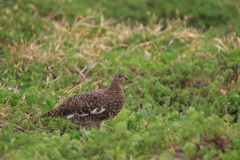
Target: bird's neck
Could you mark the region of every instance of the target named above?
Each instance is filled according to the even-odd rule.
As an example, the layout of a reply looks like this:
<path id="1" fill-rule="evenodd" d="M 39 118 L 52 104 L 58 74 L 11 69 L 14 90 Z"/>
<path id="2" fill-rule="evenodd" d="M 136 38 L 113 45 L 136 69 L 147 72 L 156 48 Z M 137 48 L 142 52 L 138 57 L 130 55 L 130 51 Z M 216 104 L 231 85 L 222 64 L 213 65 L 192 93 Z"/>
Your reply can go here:
<path id="1" fill-rule="evenodd" d="M 108 92 L 117 92 L 121 91 L 121 88 L 119 82 L 113 81 L 112 82 L 110 86 L 107 91 Z"/>

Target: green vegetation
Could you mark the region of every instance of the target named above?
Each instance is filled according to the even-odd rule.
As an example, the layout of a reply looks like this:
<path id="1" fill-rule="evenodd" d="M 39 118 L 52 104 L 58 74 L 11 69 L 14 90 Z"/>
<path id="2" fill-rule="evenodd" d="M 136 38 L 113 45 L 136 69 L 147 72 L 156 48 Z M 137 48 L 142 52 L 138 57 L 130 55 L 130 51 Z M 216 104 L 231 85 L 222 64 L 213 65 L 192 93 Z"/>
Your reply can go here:
<path id="1" fill-rule="evenodd" d="M 221 24 L 218 29 L 213 28 L 204 32 L 198 28 L 188 26 L 188 19 L 177 19 L 159 21 L 155 16 L 150 16 L 144 20 L 145 25 L 138 23 L 119 22 L 117 17 L 110 11 L 117 9 L 110 6 L 106 10 L 106 17 L 98 13 L 99 9 L 108 3 L 102 0 L 99 6 L 90 1 L 77 6 L 77 1 L 32 1 L 15 0 L 10 2 L 6 1 L 0 1 L 0 64 L 0 158 L 6 159 L 128 159 L 240 159 L 240 112 L 240 51 L 239 28 L 235 27 L 227 32 L 223 30 Z M 103 131 L 97 131 L 93 128 L 87 131 L 78 130 L 76 126 L 64 119 L 48 117 L 44 119 L 40 119 L 41 114 L 55 107 L 66 98 L 78 93 L 106 87 L 110 82 L 111 77 L 117 73 L 123 73 L 130 78 L 131 82 L 123 84 L 126 100 L 125 107 L 116 118 L 106 121 Z M 230 23 L 236 17 L 238 2 L 232 4 L 223 9 L 233 11 L 228 13 L 219 13 Z M 133 20 L 141 21 L 147 10 L 141 14 L 137 12 L 132 12 L 125 8 L 123 20 L 129 12 L 134 16 Z M 196 16 L 200 25 L 205 24 L 210 25 L 206 19 L 200 19 Z M 221 2 L 209 1 L 210 7 Z M 166 14 L 175 11 L 166 8 Z M 180 6 L 184 9 L 187 3 L 183 2 Z M 86 9 L 92 5 L 93 9 Z M 190 12 L 186 7 L 186 14 Z"/>

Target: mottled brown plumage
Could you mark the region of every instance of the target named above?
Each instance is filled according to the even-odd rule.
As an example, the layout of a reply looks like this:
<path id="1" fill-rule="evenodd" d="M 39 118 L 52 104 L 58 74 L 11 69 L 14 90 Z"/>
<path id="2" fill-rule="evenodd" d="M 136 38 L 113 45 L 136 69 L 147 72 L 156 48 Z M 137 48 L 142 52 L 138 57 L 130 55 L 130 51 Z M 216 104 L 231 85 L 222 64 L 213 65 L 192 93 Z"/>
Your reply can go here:
<path id="1" fill-rule="evenodd" d="M 97 129 L 101 129 L 104 120 L 115 117 L 121 110 L 123 106 L 125 101 L 125 97 L 123 92 L 121 89 L 120 84 L 125 80 L 129 78 L 122 74 L 118 74 L 113 77 L 113 79 L 109 88 L 105 90 L 96 90 L 79 94 L 69 98 L 64 101 L 55 109 L 42 115 L 42 117 L 46 117 L 50 116 L 55 117 L 65 117 L 73 123 L 78 124 L 81 129 L 87 129 L 95 125 Z"/>

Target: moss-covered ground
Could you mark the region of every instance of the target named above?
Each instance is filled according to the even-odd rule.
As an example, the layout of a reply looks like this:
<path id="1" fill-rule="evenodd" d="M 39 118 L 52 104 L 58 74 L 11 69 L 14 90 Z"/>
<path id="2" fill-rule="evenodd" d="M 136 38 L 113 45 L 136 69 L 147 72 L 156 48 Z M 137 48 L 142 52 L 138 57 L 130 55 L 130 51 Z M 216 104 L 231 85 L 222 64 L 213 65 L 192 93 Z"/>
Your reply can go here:
<path id="1" fill-rule="evenodd" d="M 151 15 L 142 23 L 138 16 L 139 12 L 133 12 L 126 9 L 126 13 L 132 13 L 138 21 L 120 20 L 111 13 L 114 7 L 106 8 L 106 14 L 99 14 L 98 9 L 105 5 L 105 1 L 100 5 L 93 5 L 95 1 L 79 4 L 75 1 L 27 1 L 16 0 L 12 1 L 0 1 L 0 146 L 0 159 L 32 159 L 127 159 L 131 160 L 138 159 L 240 159 L 240 36 L 240 29 L 237 23 L 231 25 L 220 22 L 219 26 L 202 29 L 199 25 L 208 24 L 208 20 L 197 17 L 199 26 L 189 25 L 189 19 L 187 10 L 186 16 L 160 20 L 157 16 Z M 132 80 L 121 85 L 127 98 L 124 108 L 116 118 L 106 121 L 102 131 L 97 131 L 93 128 L 87 131 L 78 130 L 76 126 L 64 119 L 48 117 L 44 119 L 40 118 L 41 114 L 53 109 L 66 98 L 78 93 L 107 87 L 110 83 L 112 76 L 117 73 L 123 73 Z M 240 13 L 236 8 L 240 4 L 235 1 L 234 5 L 229 4 L 223 9 L 229 17 L 228 7 L 232 7 L 231 12 Z M 227 19 L 229 23 L 238 18 L 236 14 Z M 136 3 L 126 5 L 132 7 Z M 210 6 L 216 2 L 211 1 Z"/>

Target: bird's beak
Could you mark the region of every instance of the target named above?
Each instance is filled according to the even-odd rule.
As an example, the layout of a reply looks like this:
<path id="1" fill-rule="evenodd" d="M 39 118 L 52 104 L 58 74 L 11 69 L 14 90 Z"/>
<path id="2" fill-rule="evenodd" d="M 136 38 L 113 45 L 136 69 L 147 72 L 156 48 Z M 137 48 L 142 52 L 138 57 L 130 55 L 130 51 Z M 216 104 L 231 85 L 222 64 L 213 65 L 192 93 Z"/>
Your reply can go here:
<path id="1" fill-rule="evenodd" d="M 129 78 L 125 76 L 125 79 L 128 80 L 129 80 Z"/>

